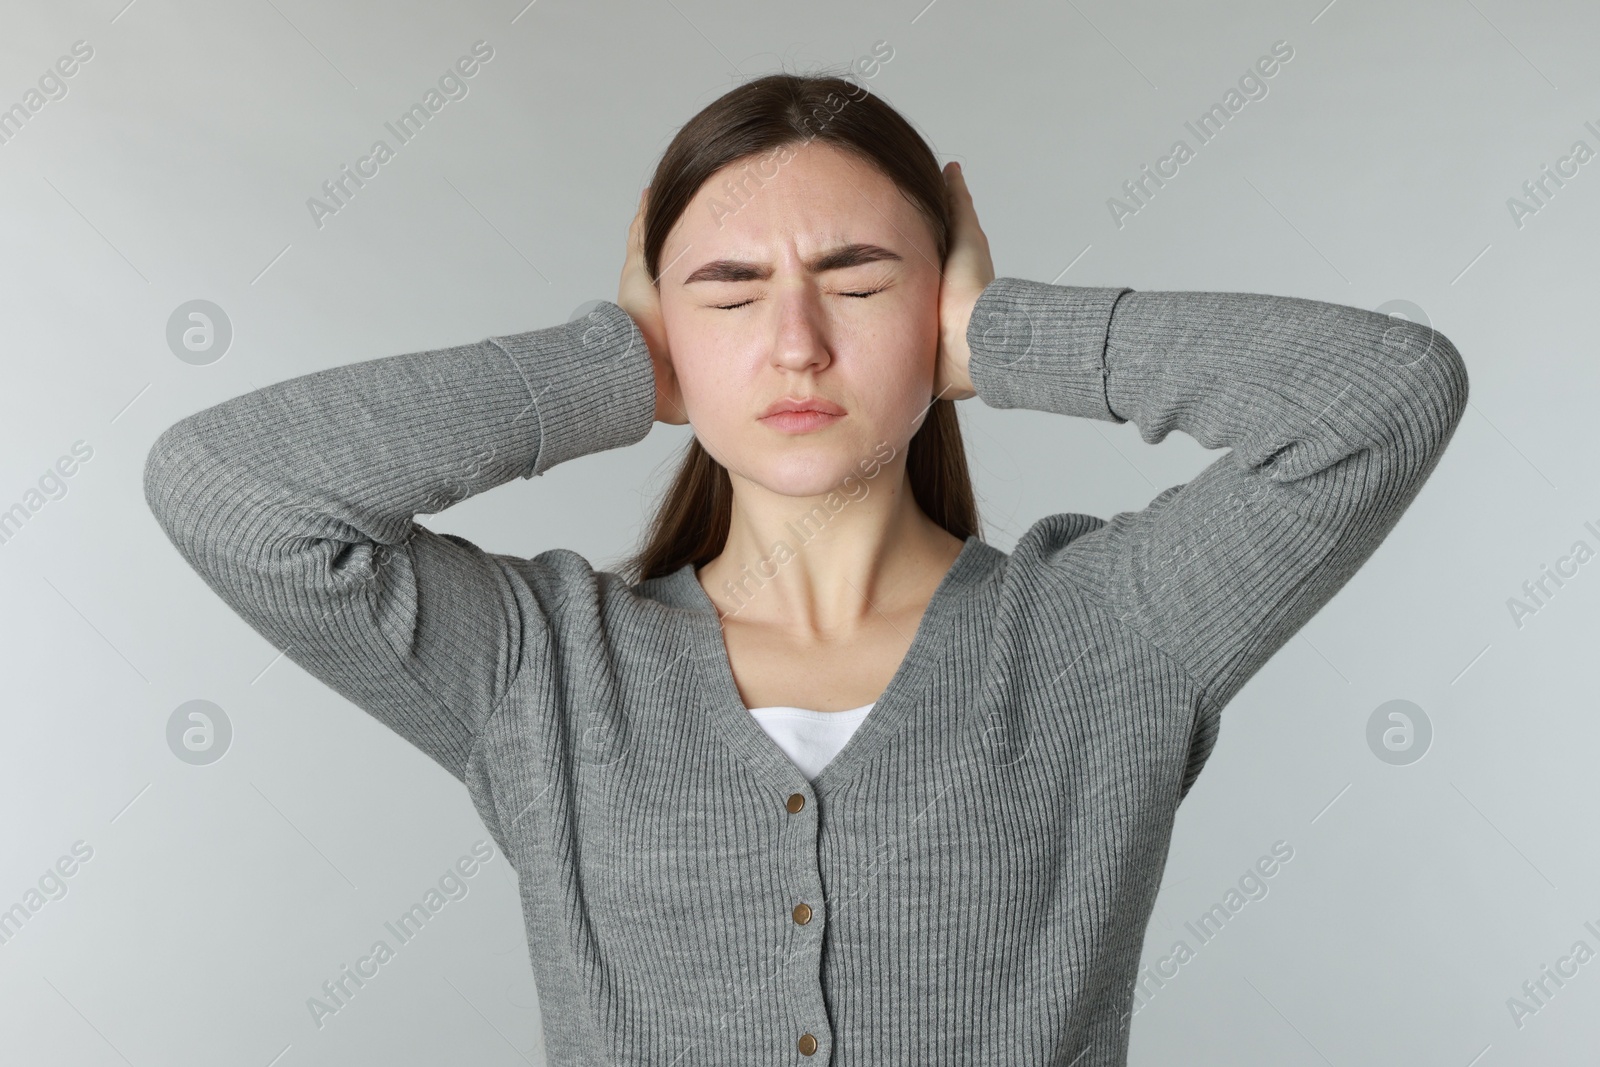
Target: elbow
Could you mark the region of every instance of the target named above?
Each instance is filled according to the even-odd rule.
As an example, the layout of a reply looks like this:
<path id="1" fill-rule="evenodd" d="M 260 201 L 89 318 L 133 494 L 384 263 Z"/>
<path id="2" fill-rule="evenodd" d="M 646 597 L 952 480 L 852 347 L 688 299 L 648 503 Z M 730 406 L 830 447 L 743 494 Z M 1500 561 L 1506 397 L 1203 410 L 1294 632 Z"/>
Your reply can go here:
<path id="1" fill-rule="evenodd" d="M 182 419 L 159 434 L 146 453 L 141 476 L 145 504 L 173 546 L 193 569 L 212 578 L 243 568 L 258 568 L 266 560 L 300 548 L 322 547 L 335 552 L 347 542 L 328 535 L 328 526 L 333 520 L 321 515 L 308 520 L 309 505 L 292 500 L 281 482 L 262 466 L 270 461 L 261 455 L 240 459 L 226 426 L 219 427 L 209 408 Z"/>
<path id="2" fill-rule="evenodd" d="M 1448 337 L 1437 331 L 1431 331 L 1432 350 L 1429 358 L 1435 360 L 1434 372 L 1437 388 L 1435 392 L 1440 402 L 1439 413 L 1449 435 L 1464 415 L 1469 397 L 1469 377 L 1465 362 L 1456 346 Z"/>
<path id="3" fill-rule="evenodd" d="M 184 522 L 184 516 L 193 509 L 185 501 L 193 497 L 196 487 L 195 473 L 202 468 L 192 459 L 200 447 L 186 419 L 169 427 L 156 438 L 146 455 L 142 475 L 143 494 L 148 508 L 162 528 L 175 543 L 180 543 L 182 532 L 193 524 Z"/>
<path id="4" fill-rule="evenodd" d="M 1469 397 L 1469 374 L 1457 346 L 1447 336 L 1430 325 L 1392 316 L 1383 316 L 1381 374 L 1389 383 L 1383 391 L 1389 398 L 1388 438 L 1412 451 L 1429 469 L 1453 435 L 1466 410 Z"/>
<path id="5" fill-rule="evenodd" d="M 168 491 L 172 482 L 174 446 L 170 438 L 175 427 L 170 427 L 158 436 L 147 452 L 143 466 L 142 479 L 143 494 L 148 509 L 165 529 L 170 512 Z"/>
<path id="6" fill-rule="evenodd" d="M 1455 344 L 1442 333 L 1433 330 L 1428 358 L 1433 363 L 1423 380 L 1427 383 L 1426 392 L 1433 404 L 1432 412 L 1436 448 L 1441 451 L 1448 443 L 1465 413 L 1469 398 L 1469 376 L 1465 362 Z"/>
<path id="7" fill-rule="evenodd" d="M 191 569 L 212 581 L 259 554 L 267 527 L 262 515 L 243 505 L 241 492 L 246 480 L 238 468 L 229 466 L 209 444 L 200 412 L 176 423 L 158 435 L 146 455 L 142 475 L 142 487 L 146 505 L 170 543 Z"/>

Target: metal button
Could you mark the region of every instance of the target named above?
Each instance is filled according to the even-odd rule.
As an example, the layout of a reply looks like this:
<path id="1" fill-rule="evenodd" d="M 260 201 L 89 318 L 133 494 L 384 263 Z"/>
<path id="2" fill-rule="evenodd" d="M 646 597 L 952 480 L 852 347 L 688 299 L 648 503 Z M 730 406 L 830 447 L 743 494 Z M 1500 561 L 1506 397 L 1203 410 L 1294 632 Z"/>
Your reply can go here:
<path id="1" fill-rule="evenodd" d="M 793 910 L 793 921 L 799 925 L 805 925 L 812 919 L 812 910 L 806 903 L 800 903 Z"/>
<path id="2" fill-rule="evenodd" d="M 816 1052 L 818 1045 L 816 1038 L 811 1033 L 806 1033 L 801 1036 L 798 1042 L 798 1049 L 803 1055 L 810 1056 Z"/>
<path id="3" fill-rule="evenodd" d="M 803 808 L 805 804 L 805 798 L 803 794 L 795 793 L 788 797 L 786 805 L 787 811 L 792 814 L 799 813 Z"/>

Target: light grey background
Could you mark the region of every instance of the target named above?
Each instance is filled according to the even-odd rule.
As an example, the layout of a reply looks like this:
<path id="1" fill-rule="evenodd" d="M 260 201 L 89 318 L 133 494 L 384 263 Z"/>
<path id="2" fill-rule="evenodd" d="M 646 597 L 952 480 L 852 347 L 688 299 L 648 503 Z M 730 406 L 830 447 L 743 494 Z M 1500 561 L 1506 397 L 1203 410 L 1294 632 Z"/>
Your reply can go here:
<path id="1" fill-rule="evenodd" d="M 1600 952 L 1600 866 L 1595 843 L 1599 561 L 1589 561 L 1519 628 L 1507 602 L 1580 540 L 1600 549 L 1593 414 L 1600 402 L 1594 347 L 1600 161 L 1590 161 L 1520 227 L 1506 202 L 1581 140 L 1600 151 L 1595 6 L 1566 2 L 1050 3 L 741 4 L 688 0 L 626 4 L 96 1 L 5 6 L 0 31 L 0 108 L 16 103 L 80 39 L 94 54 L 0 149 L 0 509 L 13 505 L 79 440 L 94 452 L 0 549 L 0 627 L 5 716 L 0 756 L 0 909 L 18 903 L 78 840 L 94 852 L 0 950 L 0 1061 L 23 1064 L 540 1064 L 541 1026 L 511 869 L 499 855 L 339 1012 L 317 1028 L 306 1005 L 486 833 L 457 782 L 265 644 L 187 569 L 144 508 L 140 472 L 153 437 L 181 416 L 261 385 L 329 366 L 560 323 L 587 300 L 612 299 L 638 192 L 677 126 L 730 86 L 764 72 L 844 65 L 886 40 L 894 57 L 865 83 L 907 114 L 944 159 L 962 160 L 1001 274 L 1069 284 L 1271 292 L 1374 308 L 1409 300 L 1458 345 L 1471 370 L 1472 404 L 1433 479 L 1372 561 L 1229 705 L 1211 762 L 1181 810 L 1144 957 L 1153 963 L 1278 840 L 1294 857 L 1133 1019 L 1132 1064 L 1525 1066 L 1591 1062 L 1600 1032 L 1600 957 L 1587 963 L 1519 1026 L 1507 1002 L 1581 939 Z M 1042 514 L 1134 509 L 1216 458 L 1185 435 L 1148 447 L 1134 428 L 990 408 L 960 406 L 990 541 L 1005 549 Z M 609 567 L 631 546 L 689 430 L 658 426 L 645 442 L 487 492 L 425 521 L 500 552 L 570 547 Z M 305 203 L 480 38 L 495 56 L 337 215 L 315 226 Z M 1120 228 L 1106 202 L 1159 157 L 1278 40 L 1295 52 L 1225 129 Z M 1367 718 L 1389 699 L 1415 701 L 1435 731 L 1424 759 L 1396 767 L 1368 749 Z M 223 359 L 194 366 L 168 349 L 168 317 L 195 298 L 224 308 L 235 334 Z M 188 700 L 214 701 L 233 729 L 222 760 L 193 766 L 168 748 L 168 718 Z"/>

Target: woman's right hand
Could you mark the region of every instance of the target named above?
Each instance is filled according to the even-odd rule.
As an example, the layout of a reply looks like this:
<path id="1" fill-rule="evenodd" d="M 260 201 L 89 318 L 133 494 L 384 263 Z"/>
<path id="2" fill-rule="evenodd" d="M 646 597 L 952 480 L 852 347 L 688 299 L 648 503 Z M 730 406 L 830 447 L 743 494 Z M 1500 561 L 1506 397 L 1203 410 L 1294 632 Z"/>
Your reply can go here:
<path id="1" fill-rule="evenodd" d="M 649 275 L 644 259 L 643 240 L 644 218 L 650 190 L 647 186 L 641 195 L 638 209 L 629 229 L 626 257 L 619 284 L 617 304 L 629 313 L 645 338 L 655 372 L 656 392 L 655 421 L 673 425 L 686 425 L 688 420 L 667 344 L 666 333 L 660 307 L 659 292 Z"/>

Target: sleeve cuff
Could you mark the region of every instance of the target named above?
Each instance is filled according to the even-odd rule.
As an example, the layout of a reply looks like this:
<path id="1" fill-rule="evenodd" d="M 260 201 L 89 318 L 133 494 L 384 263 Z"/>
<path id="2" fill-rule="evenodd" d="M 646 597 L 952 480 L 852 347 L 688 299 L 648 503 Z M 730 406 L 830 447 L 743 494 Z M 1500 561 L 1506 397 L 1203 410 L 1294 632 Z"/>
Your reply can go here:
<path id="1" fill-rule="evenodd" d="M 978 396 L 991 407 L 1031 409 L 1116 422 L 1127 421 L 1115 413 L 1108 402 L 1105 353 L 1114 306 L 1130 288 L 1062 286 L 1006 276 L 990 282 L 976 302 L 966 333 L 970 352 L 969 375 Z"/>
<path id="2" fill-rule="evenodd" d="M 648 435 L 655 421 L 655 387 L 654 370 L 645 339 L 630 315 L 614 302 L 602 301 L 586 316 L 559 327 L 490 338 L 507 354 L 528 385 L 530 400 L 529 416 L 538 418 L 539 446 L 521 478 L 532 478 L 569 459 L 636 443 Z"/>

